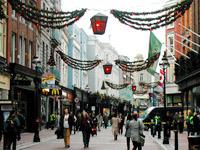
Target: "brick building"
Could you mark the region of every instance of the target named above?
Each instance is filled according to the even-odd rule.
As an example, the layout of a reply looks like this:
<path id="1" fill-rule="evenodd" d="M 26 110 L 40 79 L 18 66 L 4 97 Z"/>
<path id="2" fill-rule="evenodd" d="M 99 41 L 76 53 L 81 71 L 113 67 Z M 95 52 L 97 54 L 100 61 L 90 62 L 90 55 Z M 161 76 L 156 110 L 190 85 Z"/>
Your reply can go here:
<path id="1" fill-rule="evenodd" d="M 14 109 L 20 109 L 26 118 L 26 124 L 27 130 L 32 130 L 36 119 L 40 114 L 40 95 L 37 87 L 40 81 L 41 75 L 35 70 L 32 64 L 33 57 L 36 56 L 37 47 L 36 46 L 36 40 L 38 37 L 38 30 L 40 29 L 30 22 L 29 22 L 22 17 L 18 14 L 17 14 L 15 10 L 12 10 L 12 6 L 8 3 L 7 11 L 8 15 L 7 30 L 7 60 L 9 64 L 10 72 L 11 76 L 10 85 L 10 90 L 9 99 L 12 101 Z M 25 0 L 24 2 L 31 4 L 33 6 L 40 7 L 40 1 Z"/>
<path id="2" fill-rule="evenodd" d="M 185 36 L 181 40 L 181 42 L 185 45 L 182 45 L 181 50 L 183 53 L 190 57 L 190 59 L 187 59 L 182 56 L 180 57 L 176 57 L 178 58 L 177 63 L 178 63 L 182 66 L 177 66 L 175 71 L 176 77 L 176 82 L 179 86 L 179 88 L 181 91 L 183 95 L 184 104 L 187 108 L 187 110 L 191 110 L 196 111 L 200 111 L 200 100 L 199 102 L 200 94 L 200 56 L 199 51 L 200 53 L 200 47 L 193 43 L 199 43 L 200 41 L 199 34 L 200 36 L 200 21 L 199 23 L 200 17 L 200 1 L 193 1 L 191 8 L 185 14 L 181 19 L 181 35 Z M 193 49 L 199 53 L 196 53 L 188 48 L 189 47 Z"/>

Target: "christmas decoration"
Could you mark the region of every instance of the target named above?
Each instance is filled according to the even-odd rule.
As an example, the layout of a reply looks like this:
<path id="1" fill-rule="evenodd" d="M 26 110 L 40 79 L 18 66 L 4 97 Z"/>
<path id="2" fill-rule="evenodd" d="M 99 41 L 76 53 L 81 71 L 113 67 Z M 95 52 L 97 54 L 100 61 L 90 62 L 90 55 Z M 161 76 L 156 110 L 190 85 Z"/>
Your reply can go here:
<path id="1" fill-rule="evenodd" d="M 108 84 L 108 86 L 113 89 L 120 90 L 125 88 L 130 84 L 126 83 L 124 84 L 120 84 L 118 85 L 119 84 L 114 84 L 110 82 L 107 81 L 103 81 L 103 84 L 105 82 L 107 86 Z"/>
<path id="2" fill-rule="evenodd" d="M 54 57 L 54 53 L 52 51 L 49 59 L 47 63 L 49 66 L 56 66 L 56 63 Z"/>
<path id="3" fill-rule="evenodd" d="M 4 12 L 3 6 L 4 4 L 2 0 L 0 2 L 0 20 L 5 19 L 7 18 Z"/>
<path id="4" fill-rule="evenodd" d="M 75 59 L 69 56 L 68 56 L 61 51 L 56 51 L 60 56 L 63 61 L 69 66 L 75 69 L 81 70 L 88 71 L 93 69 L 100 64 L 101 60 L 97 60 L 89 61 L 89 60 L 87 61 Z"/>
<path id="5" fill-rule="evenodd" d="M 114 66 L 110 63 L 107 63 L 103 65 L 104 73 L 107 74 L 111 74 L 112 70 L 112 66 Z"/>
<path id="6" fill-rule="evenodd" d="M 151 30 L 159 28 L 170 24 L 177 20 L 180 17 L 185 13 L 185 11 L 189 9 L 193 0 L 185 0 L 169 7 L 164 8 L 156 11 L 148 12 L 128 12 L 116 10 L 111 10 L 111 14 L 113 14 L 120 22 L 133 28 L 139 30 Z"/>
<path id="7" fill-rule="evenodd" d="M 133 73 L 131 72 L 141 71 L 146 69 L 152 66 L 154 63 L 159 57 L 159 55 L 156 55 L 152 57 L 147 59 L 148 60 L 143 60 L 130 62 L 121 60 L 115 60 L 116 66 L 117 64 L 122 71 Z"/>
<path id="8" fill-rule="evenodd" d="M 43 26 L 45 28 L 55 28 L 60 29 L 66 26 L 72 25 L 72 24 L 78 20 L 85 14 L 86 10 L 86 9 L 71 11 L 73 12 L 64 12 L 60 11 L 60 12 L 55 11 L 51 11 L 42 9 L 39 9 L 30 5 L 24 3 L 19 0 L 9 0 L 10 4 L 12 5 L 12 9 L 13 9 L 28 21 L 35 23 L 37 25 Z"/>
<path id="9" fill-rule="evenodd" d="M 137 88 L 136 85 L 132 85 L 132 91 L 135 92 Z"/>
<path id="10" fill-rule="evenodd" d="M 101 35 L 105 33 L 106 26 L 108 17 L 102 14 L 99 13 L 97 14 L 90 19 L 91 20 L 91 24 L 94 34 L 100 34 Z"/>

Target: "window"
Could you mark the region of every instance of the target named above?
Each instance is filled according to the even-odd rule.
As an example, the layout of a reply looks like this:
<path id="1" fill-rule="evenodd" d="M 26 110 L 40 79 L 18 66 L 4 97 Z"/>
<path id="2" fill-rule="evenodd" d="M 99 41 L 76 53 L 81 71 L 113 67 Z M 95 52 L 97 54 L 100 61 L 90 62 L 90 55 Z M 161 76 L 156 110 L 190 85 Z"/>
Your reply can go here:
<path id="1" fill-rule="evenodd" d="M 29 48 L 28 53 L 28 65 L 31 69 L 31 65 L 32 51 L 32 44 L 33 46 L 32 41 L 29 41 L 29 46 L 28 50 Z"/>
<path id="2" fill-rule="evenodd" d="M 21 55 L 22 51 L 22 46 L 23 48 L 22 43 L 22 36 L 20 36 L 19 40 L 19 44 L 18 57 L 18 63 L 21 64 L 23 63 L 21 63 L 22 61 L 22 56 L 21 58 L 22 53 Z"/>
<path id="3" fill-rule="evenodd" d="M 42 48 L 42 65 L 45 66 L 45 61 L 46 63 L 45 58 L 45 43 L 43 41 Z"/>
<path id="4" fill-rule="evenodd" d="M 11 62 L 14 63 L 15 61 L 15 57 L 16 43 L 16 33 L 13 32 L 12 35 L 12 39 L 11 52 Z"/>
<path id="5" fill-rule="evenodd" d="M 1 32 L 3 32 L 1 27 L 0 29 L 0 56 L 3 56 L 3 33 Z"/>
<path id="6" fill-rule="evenodd" d="M 143 73 L 141 73 L 140 76 L 140 82 L 143 82 Z"/>

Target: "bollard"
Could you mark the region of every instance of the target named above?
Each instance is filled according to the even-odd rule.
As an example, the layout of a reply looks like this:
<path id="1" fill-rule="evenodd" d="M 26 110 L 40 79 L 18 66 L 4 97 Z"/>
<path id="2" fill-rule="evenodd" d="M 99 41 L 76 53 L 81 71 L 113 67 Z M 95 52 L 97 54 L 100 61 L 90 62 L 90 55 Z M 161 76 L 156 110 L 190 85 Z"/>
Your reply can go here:
<path id="1" fill-rule="evenodd" d="M 178 131 L 176 130 L 174 130 L 175 138 L 175 150 L 178 150 Z"/>

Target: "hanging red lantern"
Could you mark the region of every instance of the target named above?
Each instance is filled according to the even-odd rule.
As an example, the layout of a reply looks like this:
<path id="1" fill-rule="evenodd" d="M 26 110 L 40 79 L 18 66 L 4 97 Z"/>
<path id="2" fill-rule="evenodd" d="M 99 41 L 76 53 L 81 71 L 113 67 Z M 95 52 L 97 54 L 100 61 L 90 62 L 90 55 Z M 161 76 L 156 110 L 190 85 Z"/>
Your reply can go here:
<path id="1" fill-rule="evenodd" d="M 136 85 L 132 85 L 132 91 L 135 92 L 136 90 Z"/>
<path id="2" fill-rule="evenodd" d="M 99 13 L 97 14 L 90 19 L 91 23 L 91 24 L 93 31 L 94 34 L 98 34 L 101 35 L 105 33 L 106 26 L 108 17 L 102 14 Z"/>
<path id="3" fill-rule="evenodd" d="M 114 66 L 110 63 L 105 63 L 107 64 L 103 65 L 104 73 L 107 74 L 111 74 L 112 70 L 112 66 Z"/>

